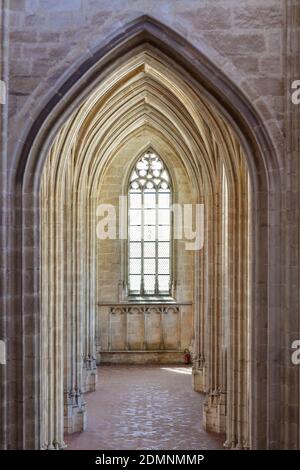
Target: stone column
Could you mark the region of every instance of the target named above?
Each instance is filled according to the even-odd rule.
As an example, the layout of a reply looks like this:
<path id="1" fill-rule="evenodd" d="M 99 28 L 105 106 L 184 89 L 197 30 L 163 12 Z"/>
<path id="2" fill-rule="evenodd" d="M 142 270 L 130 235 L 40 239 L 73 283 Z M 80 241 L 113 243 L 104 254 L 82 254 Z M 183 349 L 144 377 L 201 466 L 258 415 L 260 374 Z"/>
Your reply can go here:
<path id="1" fill-rule="evenodd" d="M 229 283 L 230 289 L 229 320 L 228 329 L 229 333 L 228 340 L 227 369 L 227 403 L 226 436 L 225 448 L 249 449 L 249 415 L 247 393 L 249 366 L 248 309 L 249 305 L 248 301 L 249 245 L 248 237 L 249 231 L 248 202 L 249 198 L 248 175 L 245 158 L 241 153 L 236 153 L 236 185 L 233 187 L 229 185 L 229 218 L 228 222 L 229 232 Z"/>
<path id="2" fill-rule="evenodd" d="M 95 199 L 91 197 L 86 203 L 85 219 L 85 224 L 86 230 L 81 231 L 84 238 L 85 250 L 84 268 L 86 273 L 86 279 L 84 295 L 85 300 L 83 309 L 84 323 L 83 361 L 83 392 L 96 391 L 97 377 L 96 353 L 95 346 L 95 322 L 97 311 L 96 286 L 96 246 L 97 242 L 95 221 L 96 207 Z"/>
<path id="3" fill-rule="evenodd" d="M 82 242 L 82 234 L 86 227 L 83 219 L 81 194 L 77 190 L 74 180 L 75 173 L 74 156 L 74 150 L 68 164 L 66 177 L 64 199 L 65 202 L 63 211 L 65 224 L 63 235 L 65 252 L 64 253 L 64 278 L 65 293 L 64 308 L 65 320 L 64 324 L 65 340 L 65 363 L 64 392 L 65 396 L 64 407 L 65 423 L 64 425 L 65 433 L 82 432 L 86 427 L 86 408 L 82 393 L 82 352 L 83 334 L 82 325 L 83 291 L 86 287 L 82 260 L 84 249 Z"/>
<path id="4" fill-rule="evenodd" d="M 273 210 L 281 210 L 282 224 L 282 235 L 286 236 L 283 255 L 281 262 L 285 272 L 285 279 L 281 312 L 281 330 L 282 334 L 281 347 L 282 366 L 281 373 L 283 380 L 280 386 L 281 394 L 280 406 L 282 415 L 282 421 L 276 430 L 270 427 L 269 433 L 270 447 L 275 448 L 279 441 L 280 449 L 300 449 L 300 406 L 299 402 L 300 380 L 300 366 L 292 363 L 292 353 L 296 351 L 292 347 L 293 342 L 300 339 L 300 258 L 299 254 L 300 246 L 300 166 L 299 162 L 300 150 L 300 104 L 292 103 L 292 82 L 300 79 L 300 3 L 296 0 L 286 0 L 285 7 L 286 32 L 284 69 L 285 75 L 286 107 L 285 126 L 286 139 L 285 144 L 286 166 L 286 195 L 281 195 L 282 199 L 286 203 L 279 207 L 279 203 L 273 206 Z M 272 394 L 275 398 L 276 390 L 272 389 Z M 278 289 L 278 280 L 273 289 Z M 274 199 L 279 200 L 278 195 L 274 194 Z"/>
<path id="5" fill-rule="evenodd" d="M 7 182 L 7 140 L 8 96 L 3 96 L 6 102 L 0 102 L 0 199 L 2 203 L 0 207 L 0 260 L 1 276 L 3 280 L 2 287 L 3 291 L 9 295 L 6 272 L 8 271 L 8 261 L 7 259 L 8 247 L 6 243 L 9 239 L 7 231 L 11 216 L 11 212 L 5 203 L 8 199 Z M 7 404 L 8 396 L 8 377 L 7 364 L 0 364 L 0 449 L 6 449 L 9 440 L 8 431 L 8 408 Z M 8 43 L 9 39 L 8 28 L 8 2 L 5 0 L 0 3 L 0 79 L 8 88 Z M 7 321 L 9 313 L 7 306 L 8 299 L 2 293 L 0 303 L 0 340 L 4 342 L 5 350 L 7 347 L 7 339 L 8 335 L 7 328 Z M 1 92 L 5 93 L 4 88 Z"/>
<path id="6" fill-rule="evenodd" d="M 204 242 L 203 248 L 195 253 L 194 266 L 195 264 L 194 275 L 194 299 L 193 303 L 194 315 L 194 332 L 195 338 L 193 364 L 193 387 L 195 391 L 201 392 L 205 392 L 206 388 L 205 350 L 206 345 L 205 322 L 205 297 L 206 275 L 205 271 L 206 265 L 205 261 L 207 256 L 206 253 L 206 243 Z M 205 219 L 203 228 L 206 234 L 207 219 L 208 217 L 207 209 L 203 201 L 204 207 Z"/>
<path id="7" fill-rule="evenodd" d="M 225 430 L 225 391 L 222 386 L 222 367 L 224 363 L 222 360 L 222 306 L 221 301 L 222 287 L 222 209 L 221 203 L 222 199 L 222 164 L 218 158 L 217 170 L 212 183 L 213 187 L 212 204 L 208 207 L 211 212 L 209 231 L 209 237 L 207 240 L 209 247 L 209 306 L 207 316 L 207 322 L 209 326 L 208 351 L 208 377 L 207 398 L 204 407 L 203 419 L 205 430 L 224 434 Z"/>
<path id="8" fill-rule="evenodd" d="M 56 268 L 60 266 L 63 255 L 62 235 L 62 213 L 58 208 L 52 181 L 50 181 L 51 192 L 46 185 L 42 184 L 41 193 L 41 206 L 42 210 L 41 229 L 42 256 L 41 265 L 41 282 L 42 336 L 41 340 L 42 348 L 42 359 L 41 364 L 42 372 L 41 391 L 42 429 L 41 448 L 46 449 L 59 449 L 64 447 L 63 436 L 64 432 L 63 423 L 63 319 L 64 315 L 62 297 L 63 271 Z M 45 172 L 44 180 L 50 175 Z"/>

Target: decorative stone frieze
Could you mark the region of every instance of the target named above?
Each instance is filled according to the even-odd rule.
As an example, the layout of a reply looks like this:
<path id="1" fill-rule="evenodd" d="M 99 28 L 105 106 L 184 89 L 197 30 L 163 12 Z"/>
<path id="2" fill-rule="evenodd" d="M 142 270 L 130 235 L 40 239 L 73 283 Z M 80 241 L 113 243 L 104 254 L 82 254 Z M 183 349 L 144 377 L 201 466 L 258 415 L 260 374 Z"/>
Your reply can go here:
<path id="1" fill-rule="evenodd" d="M 114 362 L 118 360 L 124 362 L 132 362 L 138 357 L 139 362 L 148 362 L 149 357 L 156 362 L 183 362 L 183 350 L 190 345 L 193 335 L 192 304 L 149 303 L 139 303 L 104 305 L 99 303 L 98 321 L 97 326 L 98 332 L 97 336 L 101 341 L 97 346 L 99 357 L 99 362 Z"/>

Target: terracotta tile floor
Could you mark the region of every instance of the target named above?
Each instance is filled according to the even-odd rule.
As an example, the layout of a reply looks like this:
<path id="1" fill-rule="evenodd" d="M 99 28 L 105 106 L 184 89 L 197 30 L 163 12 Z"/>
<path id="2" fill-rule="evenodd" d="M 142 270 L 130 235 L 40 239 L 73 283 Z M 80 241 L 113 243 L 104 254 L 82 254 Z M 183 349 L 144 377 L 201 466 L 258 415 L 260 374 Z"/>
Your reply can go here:
<path id="1" fill-rule="evenodd" d="M 204 399 L 202 395 L 192 390 L 191 383 L 191 368 L 187 366 L 162 365 L 156 366 L 113 366 L 104 365 L 99 368 L 99 378 L 97 391 L 86 395 L 88 415 L 88 423 L 87 430 L 83 433 L 65 437 L 69 449 L 96 449 L 122 450 L 136 449 L 151 450 L 166 449 L 170 450 L 181 449 L 186 450 L 222 449 L 222 441 L 219 437 L 206 433 L 202 428 L 202 406 Z"/>

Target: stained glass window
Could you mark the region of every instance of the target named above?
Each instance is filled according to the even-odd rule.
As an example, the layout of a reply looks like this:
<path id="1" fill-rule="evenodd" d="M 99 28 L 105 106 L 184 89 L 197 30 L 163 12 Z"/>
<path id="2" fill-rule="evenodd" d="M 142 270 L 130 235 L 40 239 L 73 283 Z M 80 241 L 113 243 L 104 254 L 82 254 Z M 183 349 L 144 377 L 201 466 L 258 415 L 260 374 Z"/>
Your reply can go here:
<path id="1" fill-rule="evenodd" d="M 131 174 L 129 185 L 129 198 L 128 207 L 129 213 L 128 236 L 128 276 L 129 294 L 145 296 L 150 295 L 169 295 L 171 287 L 171 216 L 170 212 L 171 202 L 171 190 L 169 174 L 162 160 L 150 149 L 137 162 Z"/>

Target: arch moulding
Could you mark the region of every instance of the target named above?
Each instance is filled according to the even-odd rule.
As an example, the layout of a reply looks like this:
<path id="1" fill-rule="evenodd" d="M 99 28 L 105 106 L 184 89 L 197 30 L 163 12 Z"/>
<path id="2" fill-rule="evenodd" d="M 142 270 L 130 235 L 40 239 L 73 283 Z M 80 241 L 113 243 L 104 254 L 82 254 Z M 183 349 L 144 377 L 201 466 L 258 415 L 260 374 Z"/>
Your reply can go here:
<path id="1" fill-rule="evenodd" d="M 272 392 L 272 402 L 268 396 L 275 384 L 275 362 L 272 358 L 276 356 L 276 345 L 268 333 L 279 327 L 269 313 L 269 306 L 261 301 L 266 295 L 269 281 L 279 267 L 276 263 L 276 256 L 270 251 L 268 241 L 273 235 L 273 226 L 268 226 L 268 209 L 274 189 L 280 188 L 280 163 L 269 135 L 261 118 L 241 90 L 232 83 L 212 62 L 178 34 L 149 17 L 141 17 L 120 30 L 98 47 L 88 51 L 79 63 L 73 66 L 68 75 L 49 92 L 35 114 L 35 119 L 28 124 L 18 145 L 13 164 L 14 171 L 9 182 L 9 192 L 15 195 L 11 201 L 15 224 L 10 229 L 14 255 L 10 261 L 10 270 L 15 276 L 14 297 L 10 306 L 11 318 L 8 331 L 9 337 L 17 342 L 18 355 L 15 366 L 11 368 L 8 384 L 7 395 L 14 396 L 14 390 L 18 390 L 16 404 L 11 407 L 11 414 L 17 416 L 17 426 L 7 426 L 6 440 L 14 448 L 40 448 L 40 420 L 41 330 L 39 269 L 40 253 L 39 230 L 39 187 L 44 162 L 53 139 L 60 127 L 97 84 L 107 76 L 124 56 L 131 56 L 149 47 L 158 48 L 185 71 L 185 80 L 191 83 L 220 113 L 230 124 L 240 141 L 247 159 L 252 189 L 252 250 L 254 262 L 252 268 L 252 301 L 250 341 L 251 355 L 251 387 L 249 391 L 251 415 L 251 448 L 266 448 L 277 440 L 276 429 L 268 429 L 268 423 L 278 419 L 280 397 Z M 23 375 L 17 373 L 18 360 L 22 361 Z M 279 214 L 273 212 L 274 227 Z M 270 258 L 274 260 L 272 264 L 267 263 Z M 15 334 L 22 330 L 22 335 Z"/>

